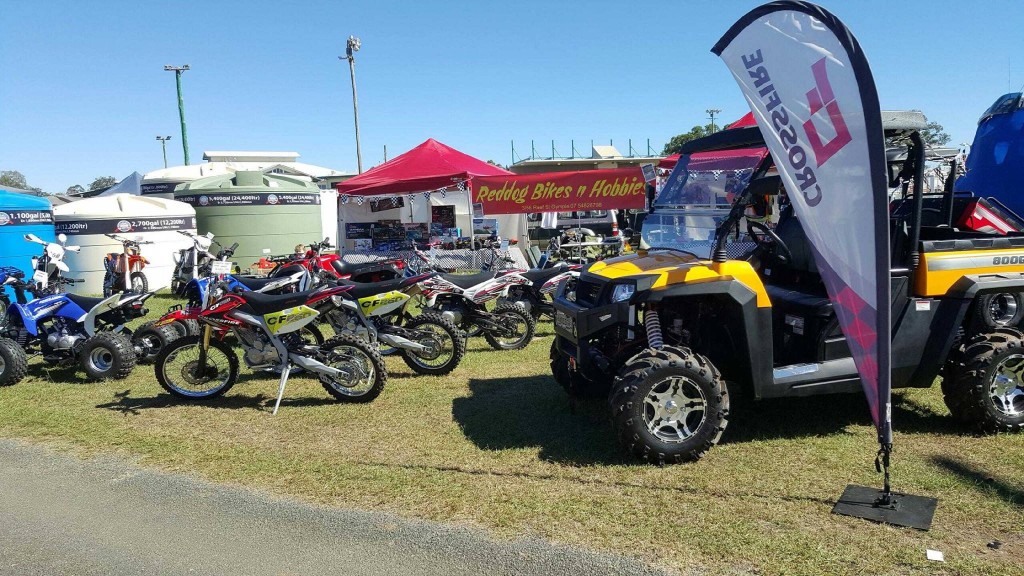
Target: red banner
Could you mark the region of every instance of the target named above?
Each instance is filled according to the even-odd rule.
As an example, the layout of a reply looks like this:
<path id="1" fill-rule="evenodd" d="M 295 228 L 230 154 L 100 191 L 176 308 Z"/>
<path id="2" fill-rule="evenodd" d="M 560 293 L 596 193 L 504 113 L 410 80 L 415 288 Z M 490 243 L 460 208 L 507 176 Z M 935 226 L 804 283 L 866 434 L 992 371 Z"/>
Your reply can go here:
<path id="1" fill-rule="evenodd" d="M 558 212 L 645 208 L 645 184 L 643 174 L 639 167 L 616 169 L 501 176 L 479 176 L 472 179 L 474 203 L 481 203 L 485 214 L 510 214 L 544 212 Z"/>

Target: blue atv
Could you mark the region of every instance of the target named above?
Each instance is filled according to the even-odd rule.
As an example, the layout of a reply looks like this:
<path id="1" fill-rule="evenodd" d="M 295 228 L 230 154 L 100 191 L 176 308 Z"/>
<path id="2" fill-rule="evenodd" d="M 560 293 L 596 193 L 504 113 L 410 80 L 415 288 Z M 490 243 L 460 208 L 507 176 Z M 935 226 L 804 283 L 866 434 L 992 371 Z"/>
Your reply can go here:
<path id="1" fill-rule="evenodd" d="M 0 386 L 8 386 L 16 384 L 23 379 L 27 372 L 27 358 L 25 352 L 15 341 L 5 337 L 0 337 Z M 10 297 L 7 290 L 7 286 L 23 281 L 24 273 L 16 268 L 5 266 L 0 268 L 0 305 L 4 309 L 0 313 L 0 326 L 5 325 L 7 309 L 10 304 Z"/>
<path id="2" fill-rule="evenodd" d="M 124 327 L 124 323 L 147 314 L 144 303 L 152 294 L 121 293 L 105 298 L 93 298 L 64 293 L 49 295 L 30 301 L 23 295 L 33 285 L 19 280 L 10 282 L 6 284 L 14 288 L 17 301 L 8 305 L 6 321 L 2 328 L 2 336 L 13 341 L 20 349 L 22 356 L 26 353 L 41 354 L 48 363 L 66 367 L 78 363 L 89 378 L 94 380 L 121 379 L 127 376 L 136 365 L 137 355 L 131 332 Z M 0 338 L 0 358 L 7 362 L 3 344 Z M 59 282 L 71 284 L 76 280 L 61 278 Z M 0 382 L 5 377 L 6 373 L 0 373 Z"/>

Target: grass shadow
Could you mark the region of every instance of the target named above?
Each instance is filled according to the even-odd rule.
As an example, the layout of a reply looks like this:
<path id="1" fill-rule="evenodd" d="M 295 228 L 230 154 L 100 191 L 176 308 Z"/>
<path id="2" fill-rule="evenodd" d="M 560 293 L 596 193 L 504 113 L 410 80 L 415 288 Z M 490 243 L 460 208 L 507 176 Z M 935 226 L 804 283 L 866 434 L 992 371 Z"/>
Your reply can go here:
<path id="1" fill-rule="evenodd" d="M 162 392 L 154 396 L 131 396 L 131 388 L 114 394 L 115 399 L 110 402 L 99 404 L 95 407 L 123 413 L 127 415 L 139 415 L 144 410 L 171 408 L 189 404 L 208 408 L 233 410 L 240 409 L 247 409 L 270 412 L 277 397 L 260 393 L 255 395 L 230 393 L 216 398 L 192 403 Z M 293 398 L 284 397 L 280 408 L 318 406 L 338 403 L 332 398 L 311 397 Z"/>
<path id="2" fill-rule="evenodd" d="M 960 461 L 956 461 L 946 456 L 933 456 L 931 460 L 936 466 L 955 475 L 961 480 L 971 485 L 978 491 L 987 496 L 993 495 L 1019 509 L 1024 509 L 1024 485 L 1015 485 L 1006 480 L 997 478 L 982 470 Z"/>
<path id="3" fill-rule="evenodd" d="M 870 410 L 863 394 L 847 394 L 771 399 L 754 402 L 740 408 L 730 419 L 730 423 L 722 443 L 745 442 L 759 440 L 797 438 L 843 433 L 848 425 L 872 425 Z M 896 394 L 893 399 L 892 418 L 895 429 L 905 433 L 960 434 L 964 431 L 948 414 L 940 413 L 928 407 Z"/>
<path id="4" fill-rule="evenodd" d="M 575 414 L 570 412 L 568 398 L 548 375 L 484 379 L 474 378 L 469 381 L 470 396 L 454 399 L 452 410 L 453 417 L 469 440 L 481 449 L 494 451 L 512 449 L 540 448 L 539 457 L 544 460 L 575 465 L 614 464 L 632 464 L 620 453 L 603 405 L 581 404 Z"/>

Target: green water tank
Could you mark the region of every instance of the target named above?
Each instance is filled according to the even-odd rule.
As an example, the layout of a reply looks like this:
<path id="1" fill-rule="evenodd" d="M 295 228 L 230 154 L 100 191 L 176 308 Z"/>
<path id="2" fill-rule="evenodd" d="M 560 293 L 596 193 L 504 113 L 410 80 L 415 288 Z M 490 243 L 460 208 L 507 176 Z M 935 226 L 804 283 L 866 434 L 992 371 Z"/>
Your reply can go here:
<path id="1" fill-rule="evenodd" d="M 175 199 L 192 205 L 196 210 L 197 228 L 201 235 L 212 231 L 217 242 L 226 247 L 235 242 L 239 244 L 233 260 L 243 269 L 252 265 L 269 250 L 274 255 L 291 254 L 297 244 L 307 245 L 324 238 L 322 224 L 319 188 L 312 183 L 285 176 L 254 171 L 238 171 L 234 173 L 207 177 L 178 185 L 174 193 Z"/>

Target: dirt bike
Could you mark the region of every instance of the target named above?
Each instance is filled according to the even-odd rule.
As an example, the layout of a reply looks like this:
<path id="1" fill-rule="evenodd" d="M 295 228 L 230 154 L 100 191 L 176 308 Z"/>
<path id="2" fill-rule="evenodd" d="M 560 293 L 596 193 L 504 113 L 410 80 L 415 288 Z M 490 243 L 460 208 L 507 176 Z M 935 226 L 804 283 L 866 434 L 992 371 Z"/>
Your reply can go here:
<path id="1" fill-rule="evenodd" d="M 537 321 L 520 305 L 499 305 L 492 311 L 487 311 L 486 304 L 502 296 L 511 286 L 528 284 L 528 280 L 521 275 L 520 270 L 507 272 L 496 276 L 491 271 L 468 275 L 456 274 L 438 274 L 427 278 L 420 283 L 422 294 L 418 296 L 422 310 L 434 310 L 467 333 L 476 328 L 484 337 L 494 349 L 509 350 L 524 348 L 532 339 Z"/>
<path id="2" fill-rule="evenodd" d="M 536 320 L 544 316 L 554 319 L 553 297 L 561 282 L 569 278 L 578 277 L 582 266 L 577 264 L 571 265 L 564 263 L 559 263 L 549 268 L 538 268 L 518 273 L 529 282 L 510 286 L 506 295 L 502 295 L 497 301 L 499 305 L 518 305 L 522 307 Z"/>
<path id="3" fill-rule="evenodd" d="M 23 236 L 24 240 L 43 246 L 43 253 L 37 257 L 32 257 L 31 262 L 34 273 L 31 280 L 35 285 L 32 292 L 38 296 L 59 293 L 63 291 L 66 284 L 74 283 L 74 281 L 62 281 L 64 273 L 70 271 L 67 265 L 63 260 L 66 252 L 81 252 L 81 246 L 66 246 L 67 236 L 62 233 L 57 236 L 58 242 L 47 242 L 30 233 Z"/>
<path id="4" fill-rule="evenodd" d="M 154 243 L 150 241 L 143 241 L 141 236 L 131 239 L 111 234 L 104 234 L 109 238 L 122 243 L 124 251 L 120 252 L 107 253 L 104 258 L 105 273 L 103 280 L 103 295 L 107 296 L 120 291 L 130 291 L 140 294 L 148 292 L 148 280 L 142 270 L 150 261 L 141 254 L 141 245 Z"/>
<path id="5" fill-rule="evenodd" d="M 435 274 L 423 274 L 415 276 L 376 283 L 352 283 L 349 290 L 342 294 L 343 300 L 337 308 L 323 314 L 336 333 L 353 334 L 373 343 L 401 352 L 404 361 L 416 373 L 430 375 L 442 375 L 450 373 L 457 367 L 465 353 L 465 337 L 453 322 L 437 313 L 427 312 L 412 317 L 405 312 L 405 306 L 414 294 L 419 293 L 419 284 Z"/>
<path id="6" fill-rule="evenodd" d="M 301 335 L 300 330 L 314 321 L 329 304 L 341 305 L 343 295 L 351 286 L 337 286 L 318 290 L 279 295 L 267 295 L 257 292 L 232 293 L 223 286 L 220 296 L 198 315 L 203 328 L 201 335 L 181 338 L 165 346 L 156 359 L 155 371 L 158 382 L 170 394 L 188 401 L 206 400 L 222 395 L 234 385 L 238 377 L 238 355 L 223 339 L 232 332 L 243 352 L 243 360 L 251 370 L 277 368 L 281 375 L 273 414 L 277 414 L 290 373 L 298 367 L 316 376 L 327 392 L 342 402 L 370 402 L 380 394 L 387 379 L 386 368 L 381 357 L 372 345 L 350 334 L 336 335 L 319 346 L 308 343 Z"/>
<path id="7" fill-rule="evenodd" d="M 209 267 L 211 262 L 218 258 L 210 250 L 215 241 L 213 239 L 214 235 L 210 233 L 203 235 L 196 235 L 186 231 L 177 231 L 191 240 L 193 244 L 191 247 L 178 250 L 172 257 L 176 265 L 172 273 L 171 290 L 173 294 L 184 295 L 184 287 L 193 279 L 209 275 Z"/>
<path id="8" fill-rule="evenodd" d="M 267 276 L 274 277 L 281 275 L 289 267 L 297 264 L 303 266 L 314 276 L 318 276 L 321 271 L 325 271 L 335 278 L 349 280 L 356 282 L 378 282 L 403 277 L 404 261 L 398 258 L 391 258 L 355 264 L 343 262 L 338 254 L 323 254 L 324 251 L 333 247 L 326 237 L 323 241 L 311 243 L 308 249 L 302 257 L 276 257 L 272 259 L 279 264 Z"/>

